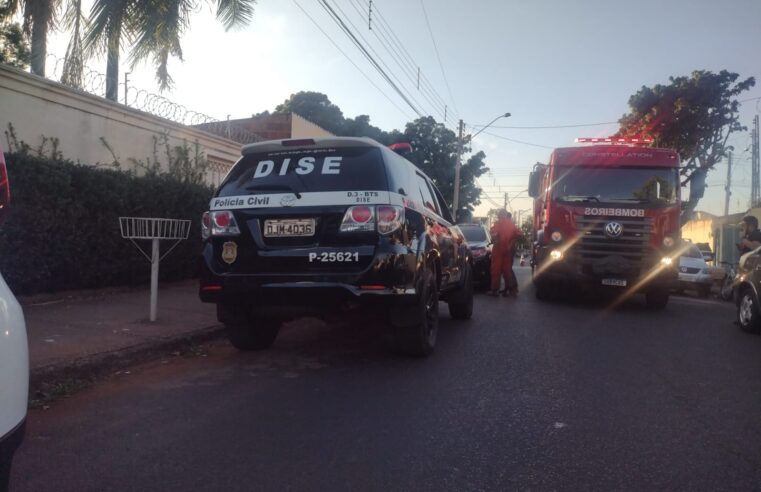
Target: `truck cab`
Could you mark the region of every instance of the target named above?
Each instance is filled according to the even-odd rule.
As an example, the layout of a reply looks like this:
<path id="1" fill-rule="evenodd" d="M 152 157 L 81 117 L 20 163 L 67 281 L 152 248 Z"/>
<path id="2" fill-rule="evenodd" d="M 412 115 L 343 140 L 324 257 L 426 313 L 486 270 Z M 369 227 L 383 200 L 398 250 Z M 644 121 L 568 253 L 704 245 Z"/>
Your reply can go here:
<path id="1" fill-rule="evenodd" d="M 529 193 L 534 199 L 534 241 L 532 259 L 537 298 L 544 299 L 555 297 L 566 288 L 591 287 L 628 294 L 645 293 L 649 307 L 660 308 L 666 307 L 670 289 L 676 285 L 680 238 L 680 202 L 679 155 L 673 150 L 639 146 L 650 141 L 609 138 L 605 139 L 578 139 L 577 142 L 596 144 L 588 147 L 555 148 L 547 165 L 537 165 L 530 176 Z"/>

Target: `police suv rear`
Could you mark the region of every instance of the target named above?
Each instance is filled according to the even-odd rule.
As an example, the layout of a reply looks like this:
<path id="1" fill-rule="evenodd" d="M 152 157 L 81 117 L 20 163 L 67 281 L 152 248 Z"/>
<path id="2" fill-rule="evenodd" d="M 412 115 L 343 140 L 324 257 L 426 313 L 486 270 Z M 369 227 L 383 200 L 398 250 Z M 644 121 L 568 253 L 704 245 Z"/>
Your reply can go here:
<path id="1" fill-rule="evenodd" d="M 233 345 L 242 350 L 264 349 L 274 342 L 282 322 L 303 315 L 320 314 L 355 308 L 363 316 L 381 317 L 387 321 L 388 338 L 399 352 L 425 356 L 433 350 L 437 336 L 439 299 L 448 302 L 450 314 L 458 320 L 471 317 L 473 300 L 471 256 L 467 243 L 454 222 L 443 198 L 428 177 L 407 160 L 371 139 L 339 137 L 333 138 L 271 141 L 247 145 L 242 150 L 242 158 L 234 165 L 210 203 L 210 210 L 203 215 L 202 232 L 204 237 L 200 292 L 202 301 L 217 303 L 219 320 L 223 322 Z"/>

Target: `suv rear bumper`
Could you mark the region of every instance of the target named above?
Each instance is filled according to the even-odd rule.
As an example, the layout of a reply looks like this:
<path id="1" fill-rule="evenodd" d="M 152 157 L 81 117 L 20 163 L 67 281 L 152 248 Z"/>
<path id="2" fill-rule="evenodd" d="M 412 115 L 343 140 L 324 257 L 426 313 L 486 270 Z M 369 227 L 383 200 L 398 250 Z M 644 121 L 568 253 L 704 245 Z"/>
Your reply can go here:
<path id="1" fill-rule="evenodd" d="M 380 308 L 386 308 L 404 301 L 414 302 L 417 298 L 417 293 L 414 287 L 415 271 L 408 269 L 392 268 L 379 273 L 378 267 L 372 266 L 361 273 L 272 274 L 256 274 L 240 275 L 218 274 L 210 270 L 206 262 L 202 260 L 201 265 L 199 296 L 201 301 L 210 303 L 244 305 L 256 307 L 258 311 L 268 310 L 275 312 L 287 308 L 287 314 L 299 314 L 329 311 L 344 305 L 376 306 Z M 407 262 L 394 262 L 399 265 Z"/>

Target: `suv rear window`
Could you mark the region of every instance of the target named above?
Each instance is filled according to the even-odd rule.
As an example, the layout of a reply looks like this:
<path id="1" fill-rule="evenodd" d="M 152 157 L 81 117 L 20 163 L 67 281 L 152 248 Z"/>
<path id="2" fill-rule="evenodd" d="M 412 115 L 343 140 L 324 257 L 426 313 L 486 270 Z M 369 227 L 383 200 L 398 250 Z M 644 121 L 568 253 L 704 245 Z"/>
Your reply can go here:
<path id="1" fill-rule="evenodd" d="M 387 191 L 387 179 L 380 149 L 372 147 L 351 147 L 343 148 L 284 149 L 271 152 L 245 154 L 233 168 L 220 189 L 219 197 L 245 193 L 250 194 L 281 192 L 309 192 L 371 190 Z"/>
<path id="2" fill-rule="evenodd" d="M 460 228 L 467 241 L 472 242 L 483 242 L 487 241 L 486 233 L 483 227 L 479 226 L 475 226 L 459 225 Z"/>

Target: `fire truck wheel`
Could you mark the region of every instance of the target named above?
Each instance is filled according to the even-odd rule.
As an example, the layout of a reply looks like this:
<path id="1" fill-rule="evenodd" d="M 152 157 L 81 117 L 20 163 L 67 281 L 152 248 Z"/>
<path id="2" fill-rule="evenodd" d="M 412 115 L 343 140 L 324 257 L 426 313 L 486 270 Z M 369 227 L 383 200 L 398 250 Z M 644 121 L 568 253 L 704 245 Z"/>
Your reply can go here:
<path id="1" fill-rule="evenodd" d="M 664 309 L 668 303 L 669 298 L 669 294 L 668 290 L 664 289 L 658 289 L 646 292 L 646 303 L 649 308 L 654 309 Z"/>

